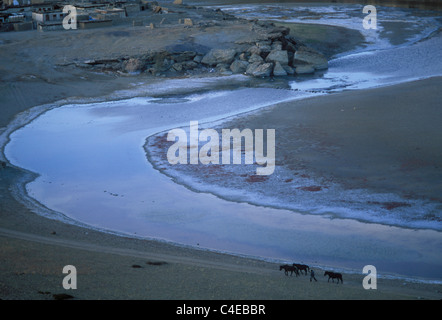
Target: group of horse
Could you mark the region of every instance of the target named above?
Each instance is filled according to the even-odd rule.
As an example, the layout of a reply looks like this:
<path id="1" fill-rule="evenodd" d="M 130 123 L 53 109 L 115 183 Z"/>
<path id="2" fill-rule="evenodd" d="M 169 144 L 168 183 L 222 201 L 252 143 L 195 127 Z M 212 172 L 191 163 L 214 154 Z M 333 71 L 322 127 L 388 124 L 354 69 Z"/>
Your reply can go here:
<path id="1" fill-rule="evenodd" d="M 306 276 L 307 274 L 307 273 L 310 269 L 308 265 L 300 264 L 295 264 L 295 263 L 291 265 L 281 265 L 280 267 L 280 271 L 283 269 L 287 277 L 290 271 L 290 276 L 292 276 L 294 272 L 296 276 L 299 276 L 302 271 L 306 272 L 305 273 Z"/>
<path id="2" fill-rule="evenodd" d="M 302 264 L 298 264 L 294 263 L 291 265 L 286 264 L 280 266 L 280 271 L 283 270 L 286 276 L 295 274 L 297 278 L 304 270 L 305 275 L 307 275 L 307 273 L 310 269 L 308 265 Z M 336 279 L 338 284 L 340 280 L 342 284 L 343 282 L 342 273 L 338 273 L 329 271 L 325 271 L 324 276 L 328 276 L 328 283 L 330 279 L 331 279 L 333 283 L 335 278 Z"/>

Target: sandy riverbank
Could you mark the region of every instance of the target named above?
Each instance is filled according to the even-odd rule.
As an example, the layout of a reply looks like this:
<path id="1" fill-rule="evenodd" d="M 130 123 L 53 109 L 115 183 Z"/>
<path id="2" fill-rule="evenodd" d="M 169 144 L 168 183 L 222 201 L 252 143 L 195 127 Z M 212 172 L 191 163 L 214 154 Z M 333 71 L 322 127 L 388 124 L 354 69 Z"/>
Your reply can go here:
<path id="1" fill-rule="evenodd" d="M 437 299 L 441 297 L 441 287 L 437 285 L 405 282 L 401 280 L 378 279 L 378 290 L 368 291 L 362 288 L 362 274 L 344 274 L 344 285 L 329 284 L 318 268 L 316 274 L 319 282 L 310 284 L 308 277 L 286 278 L 276 264 L 176 246 L 159 242 L 121 237 L 63 223 L 38 216 L 15 200 L 9 189 L 25 174 L 16 168 L 8 167 L 0 171 L 0 299 L 53 299 L 53 294 L 68 293 L 79 299 L 415 299 L 420 298 Z M 122 77 L 111 74 L 100 74 L 74 69 L 61 69 L 54 67 L 54 59 L 62 57 L 63 53 L 75 55 L 74 50 L 68 46 L 49 46 L 63 37 L 63 33 L 32 34 L 25 32 L 17 36 L 12 34 L 1 35 L 1 39 L 8 42 L 6 59 L 0 59 L 2 64 L 0 101 L 1 107 L 0 127 L 6 126 L 15 115 L 34 106 L 70 97 L 93 97 L 106 95 L 120 89 L 130 88 L 141 78 L 128 75 Z M 63 267 L 68 264 L 76 266 L 78 273 L 78 289 L 69 291 L 62 289 Z M 128 43 L 110 37 L 107 43 L 127 47 Z M 34 54 L 20 55 L 32 46 Z M 119 48 L 109 47 L 110 52 Z M 76 54 L 82 50 L 79 44 Z M 157 81 L 149 78 L 143 81 Z M 132 38 L 134 44 L 138 38 Z"/>

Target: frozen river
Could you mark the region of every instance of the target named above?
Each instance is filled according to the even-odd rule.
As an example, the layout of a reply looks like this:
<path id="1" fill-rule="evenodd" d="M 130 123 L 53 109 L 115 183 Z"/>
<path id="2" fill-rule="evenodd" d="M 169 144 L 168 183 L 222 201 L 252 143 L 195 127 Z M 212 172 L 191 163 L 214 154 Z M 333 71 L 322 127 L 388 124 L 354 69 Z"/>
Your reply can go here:
<path id="1" fill-rule="evenodd" d="M 33 109 L 26 117 L 16 119 L 14 126 L 19 129 L 8 132 L 10 141 L 3 150 L 10 163 L 38 174 L 37 178 L 26 185 L 25 192 L 16 194 L 37 212 L 57 218 L 66 217 L 91 227 L 132 236 L 151 238 L 192 246 L 280 261 L 303 261 L 307 263 L 359 270 L 366 264 L 377 265 L 379 273 L 396 274 L 442 280 L 441 233 L 434 230 L 414 230 L 373 223 L 369 224 L 350 219 L 332 219 L 328 217 L 302 214 L 293 211 L 224 200 L 210 193 L 196 192 L 176 183 L 153 168 L 147 160 L 143 147 L 147 137 L 158 132 L 188 125 L 191 120 L 209 123 L 285 101 L 304 98 L 339 90 L 368 88 L 442 75 L 442 37 L 435 31 L 441 28 L 441 20 L 435 14 L 390 8 L 378 13 L 379 30 L 360 30 L 367 39 L 366 46 L 331 59 L 329 70 L 320 78 L 292 79 L 288 86 L 294 89 L 250 88 L 246 76 L 198 79 L 166 80 L 154 84 L 142 83 L 136 85 L 132 91 L 116 92 L 111 101 L 67 103 L 55 108 L 48 106 Z M 362 6 L 318 6 L 312 7 L 248 5 L 222 8 L 232 13 L 252 18 L 270 18 L 287 22 L 321 23 L 360 29 Z M 403 266 L 411 261 L 420 264 L 422 272 L 408 273 Z M 403 27 L 412 30 L 406 38 Z"/>

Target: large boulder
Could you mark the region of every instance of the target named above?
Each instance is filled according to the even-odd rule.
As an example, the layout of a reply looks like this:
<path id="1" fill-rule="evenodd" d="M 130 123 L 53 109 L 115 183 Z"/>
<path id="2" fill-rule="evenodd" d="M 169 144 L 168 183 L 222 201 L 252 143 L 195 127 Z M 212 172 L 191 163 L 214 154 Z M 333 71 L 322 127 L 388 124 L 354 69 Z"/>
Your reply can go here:
<path id="1" fill-rule="evenodd" d="M 251 64 L 247 67 L 246 74 L 251 75 L 255 77 L 269 77 L 271 74 L 273 70 L 273 63 L 266 63 L 256 62 Z"/>
<path id="2" fill-rule="evenodd" d="M 201 61 L 201 63 L 202 63 L 209 66 L 215 66 L 219 64 L 231 64 L 234 59 L 236 54 L 236 50 L 234 49 L 212 49 L 210 52 L 205 55 Z"/>
<path id="3" fill-rule="evenodd" d="M 280 50 L 276 49 L 271 51 L 266 58 L 266 61 L 269 62 L 278 62 L 282 65 L 288 65 L 289 60 L 287 51 L 285 50 Z"/>
<path id="4" fill-rule="evenodd" d="M 255 54 L 257 55 L 261 55 L 261 50 L 258 46 L 254 45 L 255 46 L 251 46 L 247 51 L 248 53 L 252 55 Z"/>
<path id="5" fill-rule="evenodd" d="M 263 58 L 260 55 L 256 54 L 252 54 L 248 61 L 250 63 L 260 62 L 260 63 L 264 62 Z"/>
<path id="6" fill-rule="evenodd" d="M 295 71 L 295 69 L 289 66 L 282 66 L 288 75 L 294 75 Z"/>
<path id="7" fill-rule="evenodd" d="M 273 70 L 273 75 L 276 76 L 287 76 L 287 72 L 286 71 L 279 62 L 275 62 L 275 64 Z"/>
<path id="8" fill-rule="evenodd" d="M 295 68 L 296 75 L 297 74 L 311 74 L 315 72 L 315 69 L 313 65 L 305 64 L 307 65 L 300 65 Z"/>
<path id="9" fill-rule="evenodd" d="M 328 67 L 328 62 L 325 56 L 322 54 L 311 48 L 303 46 L 302 46 L 295 52 L 294 59 L 296 60 L 304 62 L 305 64 L 309 64 L 313 66 L 316 70 L 327 69 Z"/>

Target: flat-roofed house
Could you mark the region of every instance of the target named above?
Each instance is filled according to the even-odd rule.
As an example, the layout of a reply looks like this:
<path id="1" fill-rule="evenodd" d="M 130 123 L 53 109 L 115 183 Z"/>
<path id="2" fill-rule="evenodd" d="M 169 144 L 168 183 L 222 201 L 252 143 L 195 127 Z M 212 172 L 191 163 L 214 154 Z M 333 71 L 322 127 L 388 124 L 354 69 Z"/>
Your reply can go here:
<path id="1" fill-rule="evenodd" d="M 32 15 L 32 19 L 38 23 L 44 23 L 54 21 L 59 21 L 63 20 L 67 13 L 63 13 L 60 9 L 59 11 L 49 11 L 33 12 Z"/>

